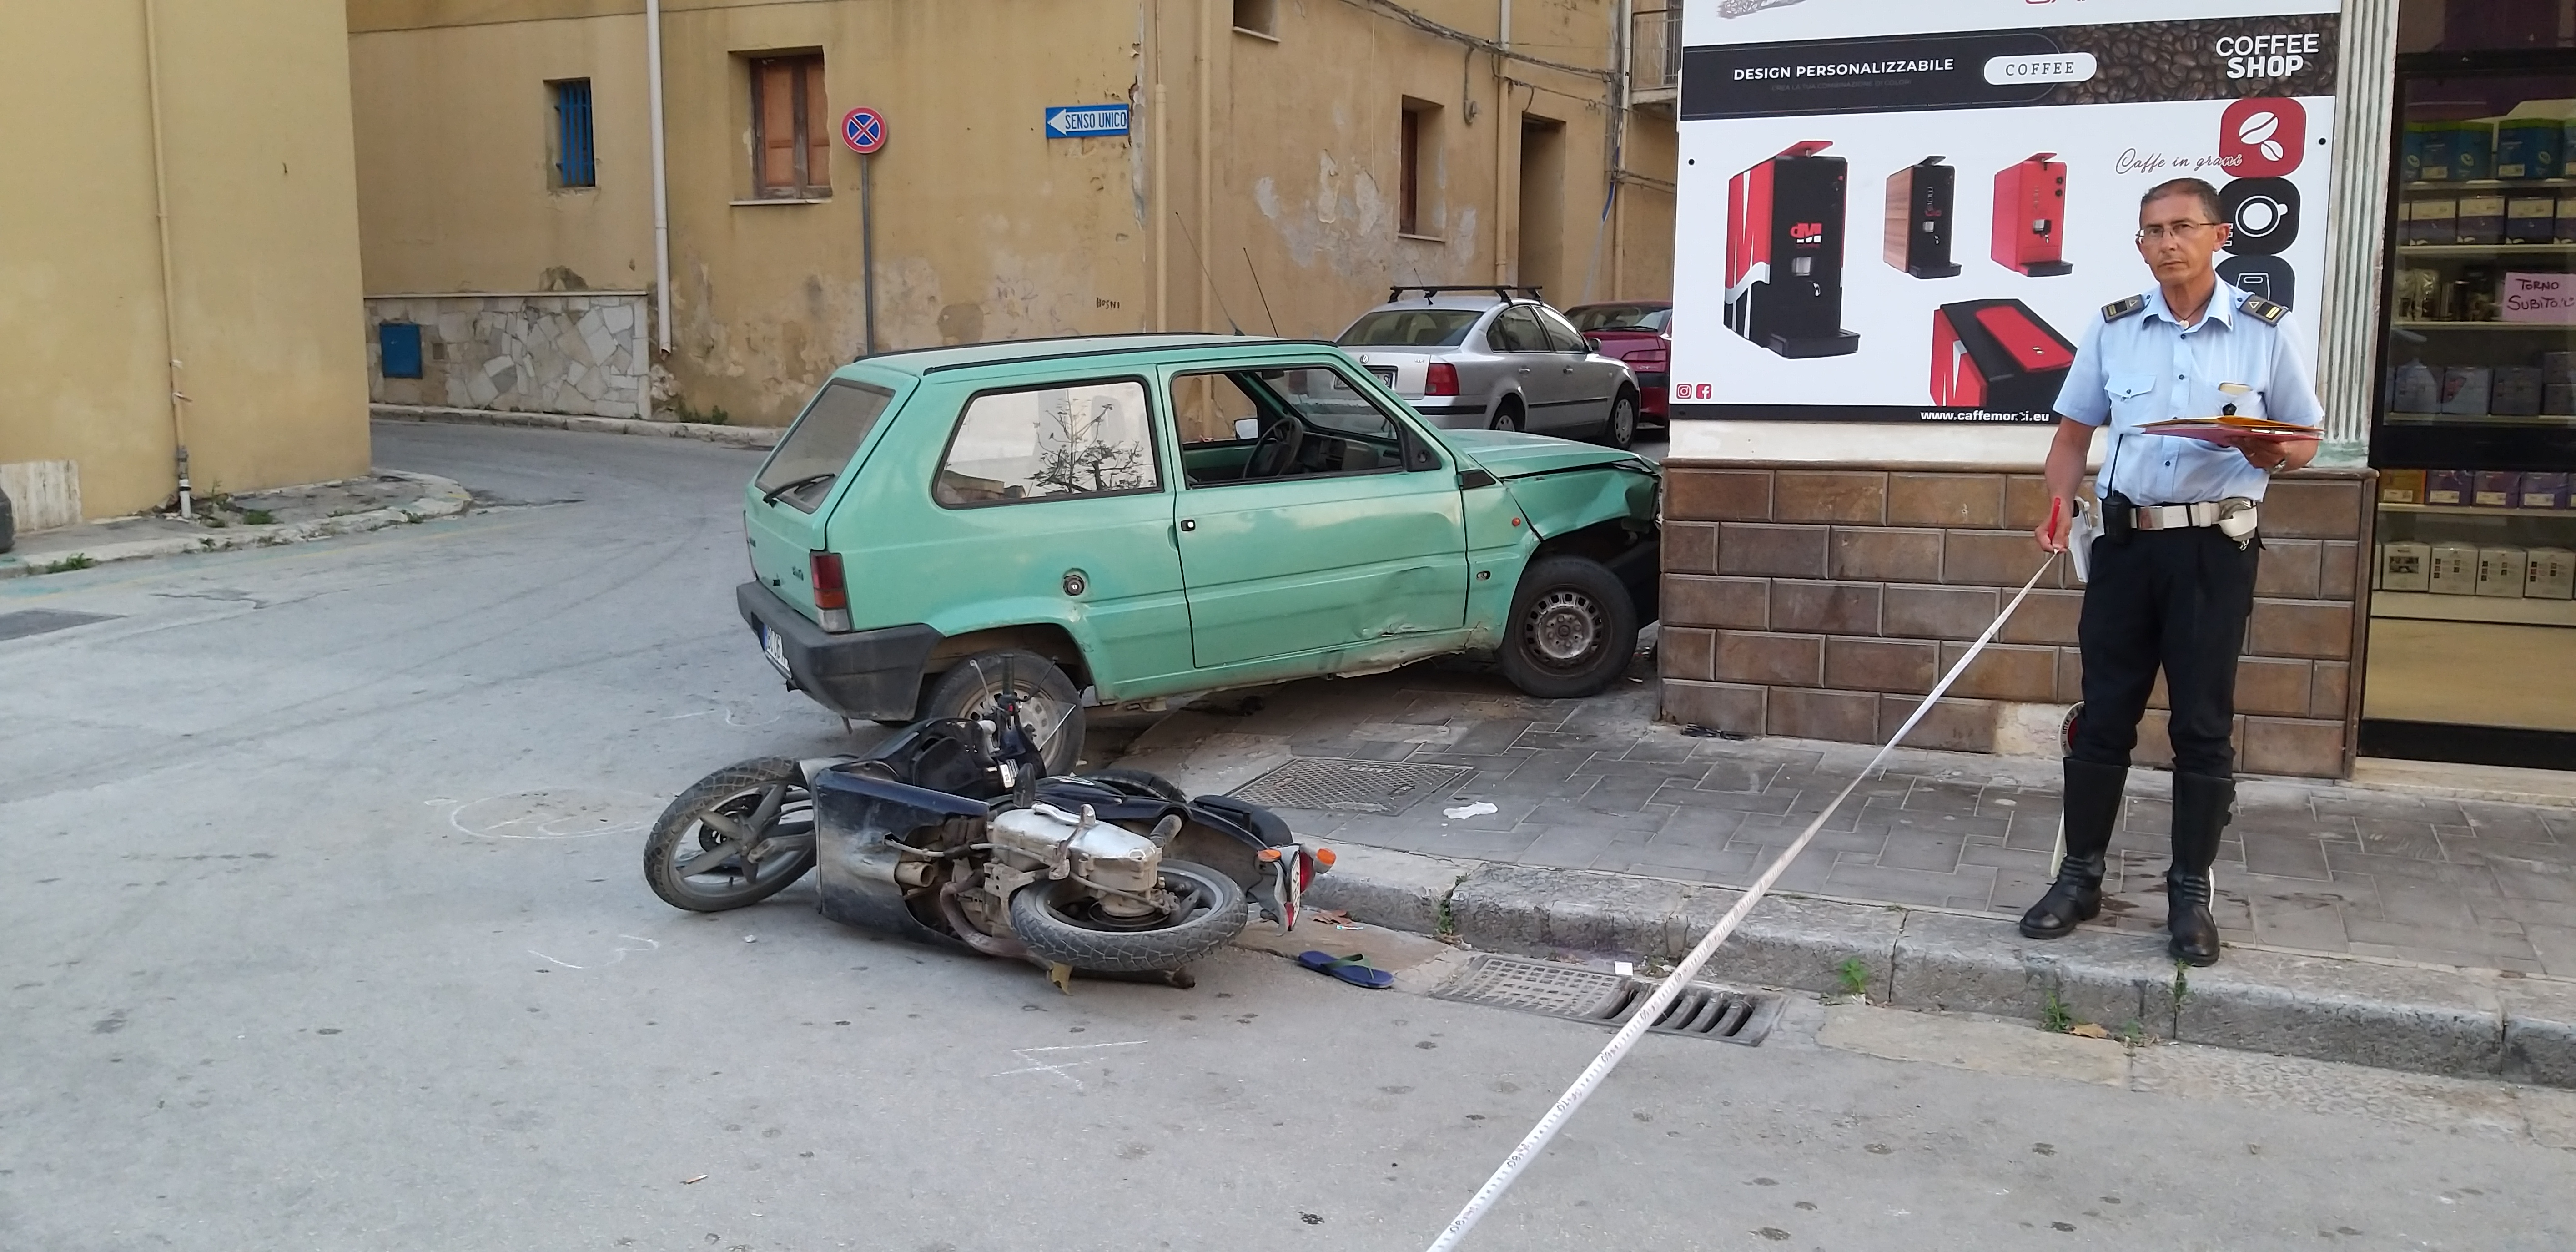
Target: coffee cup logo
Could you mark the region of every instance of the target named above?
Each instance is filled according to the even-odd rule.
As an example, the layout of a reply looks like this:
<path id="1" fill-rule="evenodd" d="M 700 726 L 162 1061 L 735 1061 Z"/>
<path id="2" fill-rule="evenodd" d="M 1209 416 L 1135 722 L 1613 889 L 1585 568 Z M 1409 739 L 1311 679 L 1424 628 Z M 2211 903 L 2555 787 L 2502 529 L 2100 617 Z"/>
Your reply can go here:
<path id="1" fill-rule="evenodd" d="M 2219 153 L 2224 171 L 2232 177 L 2277 177 L 2289 174 L 2301 165 L 2306 141 L 2304 108 L 2293 98 L 2253 98 L 2233 102 L 2222 116 L 2219 140 Z"/>

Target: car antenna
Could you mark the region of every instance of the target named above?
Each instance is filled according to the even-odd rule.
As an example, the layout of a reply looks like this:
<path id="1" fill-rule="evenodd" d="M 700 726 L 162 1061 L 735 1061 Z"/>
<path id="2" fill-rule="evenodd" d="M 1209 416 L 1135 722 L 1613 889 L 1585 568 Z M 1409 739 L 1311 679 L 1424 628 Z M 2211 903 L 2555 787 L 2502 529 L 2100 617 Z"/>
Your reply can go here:
<path id="1" fill-rule="evenodd" d="M 1265 312 L 1265 317 L 1269 323 L 1271 336 L 1276 337 L 1278 333 L 1275 317 L 1267 303 L 1266 294 L 1259 279 L 1257 270 L 1249 254 L 1248 247 L 1244 247 L 1243 252 L 1248 268 Z"/>
<path id="2" fill-rule="evenodd" d="M 1232 317 L 1224 302 L 1211 273 L 1197 247 L 1185 220 L 1175 209 L 1172 214 L 1180 225 L 1185 238 L 1209 285 L 1209 289 L 1214 295 L 1234 335 L 1241 336 L 1245 333 Z"/>

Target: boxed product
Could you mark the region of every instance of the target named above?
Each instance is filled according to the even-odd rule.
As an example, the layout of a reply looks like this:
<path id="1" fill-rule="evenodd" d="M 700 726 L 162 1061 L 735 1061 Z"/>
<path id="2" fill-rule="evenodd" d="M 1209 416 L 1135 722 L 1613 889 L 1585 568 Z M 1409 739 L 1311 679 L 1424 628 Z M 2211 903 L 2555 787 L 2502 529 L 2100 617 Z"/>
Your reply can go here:
<path id="1" fill-rule="evenodd" d="M 2493 368 L 2484 366 L 2452 366 L 2444 370 L 2441 413 L 2455 415 L 2485 415 L 2489 410 L 2493 378 Z"/>
<path id="2" fill-rule="evenodd" d="M 2550 415 L 2576 416 L 2576 384 L 2560 383 L 2546 383 L 2544 387 L 2542 413 Z"/>
<path id="3" fill-rule="evenodd" d="M 2476 589 L 2478 569 L 2478 548 L 2472 544 L 2444 543 L 2432 545 L 2429 551 L 2428 590 L 2434 594 L 2473 595 Z"/>
<path id="4" fill-rule="evenodd" d="M 2496 267 L 2485 265 L 2464 265 L 2446 287 L 2442 297 L 2443 315 L 2448 320 L 2486 322 L 2498 320 L 2500 277 Z"/>
<path id="5" fill-rule="evenodd" d="M 2405 128 L 2401 145 L 2401 161 L 2406 181 L 2450 181 L 2451 133 L 2447 123 L 2431 122 L 2410 122 Z"/>
<path id="6" fill-rule="evenodd" d="M 2477 549 L 2479 565 L 2475 594 L 2482 597 L 2505 598 L 2520 598 L 2524 596 L 2527 577 L 2527 552 L 2521 548 L 2490 547 Z"/>
<path id="7" fill-rule="evenodd" d="M 2534 366 L 2500 366 L 2493 369 L 2489 413 L 2501 416 L 2532 416 L 2539 414 L 2543 397 L 2543 370 Z"/>
<path id="8" fill-rule="evenodd" d="M 2404 242 L 2410 245 L 2446 245 L 2456 242 L 2456 222 L 2459 202 L 2453 198 L 2427 198 L 2408 201 L 2405 206 Z M 2559 205 L 2562 227 L 2576 223 L 2576 202 L 2562 197 Z"/>
<path id="9" fill-rule="evenodd" d="M 2509 117 L 2497 123 L 2494 156 L 2494 178 L 2517 180 L 2534 180 L 2554 178 L 2560 176 L 2564 124 L 2560 119 L 2537 117 Z"/>
<path id="10" fill-rule="evenodd" d="M 2392 377 L 2389 406 L 2392 412 L 2420 414 L 2431 414 L 2439 411 L 2441 404 L 2442 375 L 2417 359 L 2396 367 Z"/>
<path id="11" fill-rule="evenodd" d="M 2514 244 L 2546 244 L 2554 241 L 2556 224 L 2556 200 L 2548 195 L 2516 196 L 2508 198 L 2504 242 Z"/>
<path id="12" fill-rule="evenodd" d="M 2517 498 L 2518 507 L 2537 509 L 2565 509 L 2570 507 L 2571 474 L 2563 472 L 2525 472 L 2520 477 Z"/>
<path id="13" fill-rule="evenodd" d="M 2576 552 L 2553 548 L 2533 548 L 2526 553 L 2527 569 L 2524 595 L 2528 598 L 2568 600 L 2576 598 Z"/>
<path id="14" fill-rule="evenodd" d="M 2502 508 L 2515 507 L 2520 489 L 2520 474 L 2513 471 L 2478 471 L 2473 478 L 2471 504 L 2480 507 Z"/>
<path id="15" fill-rule="evenodd" d="M 2549 351 L 2541 354 L 2541 364 L 2546 382 L 2554 384 L 2576 383 L 2576 352 L 2564 351 Z"/>
<path id="16" fill-rule="evenodd" d="M 2467 504 L 2473 488 L 2474 476 L 2469 470 L 2431 470 L 2426 472 L 2426 488 L 2424 504 L 2456 506 Z"/>
<path id="17" fill-rule="evenodd" d="M 2501 194 L 2464 196 L 2457 201 L 2455 243 L 2490 245 L 2502 242 L 2507 214 L 2507 197 Z"/>
<path id="18" fill-rule="evenodd" d="M 2425 471 L 2418 469 L 2390 469 L 2380 472 L 2378 499 L 2382 504 L 2402 504 L 2415 505 L 2424 503 Z"/>
<path id="19" fill-rule="evenodd" d="M 2431 551 L 2429 544 L 2410 541 L 2397 541 L 2380 545 L 2376 580 L 2380 590 L 2424 592 L 2429 590 Z"/>
<path id="20" fill-rule="evenodd" d="M 2484 121 L 2464 121 L 2452 123 L 2450 146 L 2450 171 L 2454 181 L 2475 181 L 2494 177 L 2494 148 L 2496 132 L 2493 123 Z"/>
<path id="21" fill-rule="evenodd" d="M 2576 243 L 2576 193 L 2562 192 L 2557 203 L 2557 220 L 2555 243 Z"/>

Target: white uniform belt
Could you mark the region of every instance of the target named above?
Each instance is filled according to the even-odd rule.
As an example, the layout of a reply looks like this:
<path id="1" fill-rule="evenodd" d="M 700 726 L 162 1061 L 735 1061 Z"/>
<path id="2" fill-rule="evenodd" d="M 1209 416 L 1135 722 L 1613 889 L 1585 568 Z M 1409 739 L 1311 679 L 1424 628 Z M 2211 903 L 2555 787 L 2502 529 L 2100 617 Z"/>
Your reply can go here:
<path id="1" fill-rule="evenodd" d="M 2158 530 L 2218 525 L 2223 520 L 2233 520 L 2238 528 L 2250 531 L 2256 523 L 2257 509 L 2249 503 L 2240 503 L 2234 513 L 2228 513 L 2229 501 L 2211 501 L 2183 504 L 2133 507 L 2132 525 L 2139 530 Z"/>

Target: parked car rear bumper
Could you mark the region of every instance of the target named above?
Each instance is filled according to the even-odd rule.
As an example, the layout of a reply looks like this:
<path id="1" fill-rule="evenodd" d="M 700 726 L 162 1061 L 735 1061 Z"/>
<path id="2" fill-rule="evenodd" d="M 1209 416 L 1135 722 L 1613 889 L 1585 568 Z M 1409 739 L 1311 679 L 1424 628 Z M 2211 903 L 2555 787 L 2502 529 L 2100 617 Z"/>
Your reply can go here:
<path id="1" fill-rule="evenodd" d="M 845 717 L 884 720 L 911 720 L 920 698 L 925 662 L 944 636 L 927 625 L 908 625 L 838 634 L 827 633 L 758 581 L 738 585 L 737 607 L 757 638 L 762 625 L 781 639 L 788 664 L 788 683 L 831 711 Z"/>
<path id="2" fill-rule="evenodd" d="M 1639 408 L 1641 415 L 1660 418 L 1668 416 L 1668 372 L 1656 371 L 1652 372 L 1639 372 L 1635 375 L 1640 395 Z"/>

